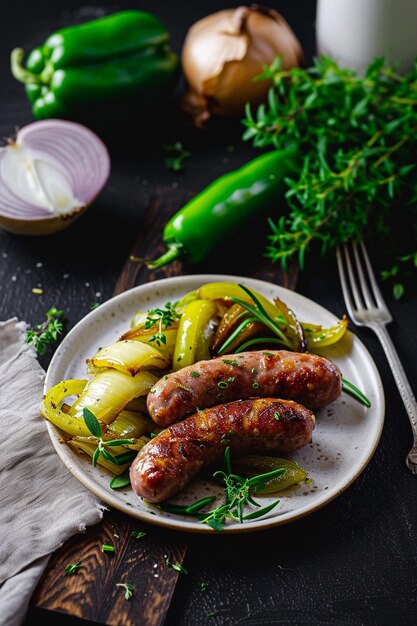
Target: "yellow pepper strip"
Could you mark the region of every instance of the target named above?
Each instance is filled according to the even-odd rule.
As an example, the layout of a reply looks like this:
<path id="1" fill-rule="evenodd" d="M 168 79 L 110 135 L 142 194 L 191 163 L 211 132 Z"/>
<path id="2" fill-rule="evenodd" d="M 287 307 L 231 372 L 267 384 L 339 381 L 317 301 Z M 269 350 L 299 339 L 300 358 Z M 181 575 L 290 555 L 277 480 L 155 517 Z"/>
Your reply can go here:
<path id="1" fill-rule="evenodd" d="M 206 359 L 210 357 L 207 335 L 206 335 L 209 323 L 216 313 L 216 305 L 212 301 L 205 299 L 192 301 L 186 305 L 183 312 L 180 320 L 173 358 L 173 370 L 175 371 L 192 364 L 199 360 Z"/>
<path id="2" fill-rule="evenodd" d="M 142 369 L 149 368 L 166 369 L 169 365 L 169 360 L 162 352 L 147 343 L 131 340 L 123 340 L 110 345 L 99 350 L 93 358 L 86 362 L 96 368 L 114 368 L 124 373 L 133 377 Z"/>
<path id="3" fill-rule="evenodd" d="M 210 300 L 223 299 L 229 300 L 233 297 L 251 303 L 253 302 L 248 295 L 237 283 L 218 282 L 203 284 L 198 290 L 198 297 L 201 299 L 206 299 Z M 275 305 L 253 289 L 250 289 L 258 299 L 261 304 L 270 317 L 276 320 L 277 316 L 280 316 L 280 312 Z"/>
<path id="4" fill-rule="evenodd" d="M 151 346 L 156 347 L 161 354 L 169 361 L 171 361 L 173 357 L 178 332 L 178 328 L 170 328 L 162 331 L 166 339 L 166 343 L 161 343 L 157 346 L 156 342 L 150 342 L 151 335 L 139 335 L 131 338 L 132 340 L 141 342 Z"/>
<path id="5" fill-rule="evenodd" d="M 74 395 L 79 396 L 86 387 L 87 381 L 83 380 L 70 379 L 62 381 L 51 388 L 46 394 L 43 400 L 40 414 L 66 433 L 73 436 L 88 436 L 91 434 L 84 422 L 82 415 L 72 416 L 62 410 L 62 404 L 64 399 Z"/>
<path id="6" fill-rule="evenodd" d="M 135 438 L 154 431 L 155 426 L 156 426 L 149 416 L 142 413 L 137 413 L 126 410 L 122 410 L 108 427 L 108 434 L 112 435 L 118 439 Z"/>
<path id="7" fill-rule="evenodd" d="M 115 369 L 103 369 L 95 376 L 89 380 L 83 392 L 72 406 L 70 412 L 73 417 L 82 419 L 83 412 L 83 408 L 87 407 L 91 410 L 98 420 L 110 424 L 127 404 L 135 398 L 141 395 L 146 395 L 150 389 L 157 381 L 158 377 L 147 371 L 141 371 L 135 376 L 131 376 Z"/>
<path id="8" fill-rule="evenodd" d="M 273 478 L 255 492 L 261 494 L 266 494 L 278 492 L 283 490 L 306 479 L 308 473 L 296 462 L 285 458 L 257 455 L 246 455 L 235 459 L 233 463 L 233 469 L 238 473 L 246 477 L 250 477 L 269 472 L 282 468 L 286 470 L 285 473 L 279 475 Z"/>
<path id="9" fill-rule="evenodd" d="M 307 342 L 307 348 L 309 351 L 313 351 L 318 348 L 325 347 L 333 344 L 340 340 L 346 332 L 348 325 L 348 321 L 346 317 L 343 317 L 337 324 L 331 327 L 325 328 L 321 326 L 306 323 L 302 322 L 301 324 L 303 328 Z"/>
<path id="10" fill-rule="evenodd" d="M 198 290 L 195 290 L 188 293 L 179 300 L 177 304 L 177 309 L 181 310 L 183 308 L 188 304 L 193 301 L 199 299 L 200 297 L 198 294 Z"/>
<path id="11" fill-rule="evenodd" d="M 144 341 L 149 341 L 149 338 L 159 331 L 159 326 L 156 324 L 149 328 L 145 329 L 142 323 L 130 329 L 121 336 L 120 340 L 129 339 L 136 339 Z M 167 329 L 163 329 L 163 334 L 171 333 L 174 337 L 178 328 L 178 322 L 173 322 Z"/>

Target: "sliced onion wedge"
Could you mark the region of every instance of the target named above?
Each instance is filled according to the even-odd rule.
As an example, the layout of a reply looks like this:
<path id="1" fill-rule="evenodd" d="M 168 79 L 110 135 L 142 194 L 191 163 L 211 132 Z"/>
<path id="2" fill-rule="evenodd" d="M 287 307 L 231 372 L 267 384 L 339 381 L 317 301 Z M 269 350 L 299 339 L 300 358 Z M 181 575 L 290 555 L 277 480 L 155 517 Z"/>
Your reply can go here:
<path id="1" fill-rule="evenodd" d="M 106 147 L 99 137 L 88 128 L 80 124 L 62 120 L 46 120 L 32 123 L 18 131 L 15 139 L 0 149 L 0 227 L 18 234 L 31 235 L 44 235 L 53 233 L 67 227 L 84 212 L 105 185 L 110 171 L 110 158 Z"/>

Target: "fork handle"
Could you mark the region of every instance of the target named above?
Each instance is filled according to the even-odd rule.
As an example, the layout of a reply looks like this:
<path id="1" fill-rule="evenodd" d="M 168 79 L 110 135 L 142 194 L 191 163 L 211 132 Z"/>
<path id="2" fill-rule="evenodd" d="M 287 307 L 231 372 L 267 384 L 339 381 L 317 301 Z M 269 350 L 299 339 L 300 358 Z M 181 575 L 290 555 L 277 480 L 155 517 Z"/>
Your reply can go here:
<path id="1" fill-rule="evenodd" d="M 374 323 L 370 327 L 373 329 L 379 339 L 384 350 L 394 378 L 405 407 L 408 414 L 414 437 L 417 438 L 417 403 L 411 387 L 404 369 L 402 365 L 395 347 L 385 326 Z"/>

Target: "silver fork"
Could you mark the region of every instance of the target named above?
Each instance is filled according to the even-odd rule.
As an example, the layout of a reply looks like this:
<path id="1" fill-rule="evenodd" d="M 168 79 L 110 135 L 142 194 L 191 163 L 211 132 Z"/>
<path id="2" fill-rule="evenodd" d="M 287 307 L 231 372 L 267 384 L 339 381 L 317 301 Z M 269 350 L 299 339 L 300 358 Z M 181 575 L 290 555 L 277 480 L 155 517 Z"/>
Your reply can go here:
<path id="1" fill-rule="evenodd" d="M 406 464 L 413 474 L 417 476 L 417 403 L 403 367 L 386 327 L 388 323 L 392 321 L 392 316 L 383 298 L 375 278 L 364 243 L 360 242 L 359 246 L 352 244 L 353 256 L 350 252 L 347 244 L 337 249 L 337 260 L 342 290 L 346 306 L 350 317 L 356 325 L 371 328 L 376 334 L 382 345 L 399 391 L 409 417 L 413 435 L 413 445 L 406 458 Z"/>

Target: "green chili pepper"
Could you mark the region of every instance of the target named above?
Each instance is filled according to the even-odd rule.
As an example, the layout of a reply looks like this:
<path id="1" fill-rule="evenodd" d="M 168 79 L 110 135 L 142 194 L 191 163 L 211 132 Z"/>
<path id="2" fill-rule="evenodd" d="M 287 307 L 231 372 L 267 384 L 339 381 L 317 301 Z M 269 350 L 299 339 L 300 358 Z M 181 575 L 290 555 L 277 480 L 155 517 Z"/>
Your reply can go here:
<path id="1" fill-rule="evenodd" d="M 284 180 L 294 168 L 294 151 L 289 149 L 280 151 L 273 151 L 260 156 L 239 168 L 218 178 L 189 202 L 167 222 L 164 228 L 163 237 L 168 249 L 160 258 L 146 263 L 149 268 L 159 268 L 184 255 L 192 262 L 201 262 L 215 246 L 248 220 L 273 202 L 278 202 L 284 186 Z"/>
<path id="2" fill-rule="evenodd" d="M 138 112 L 163 100 L 174 86 L 178 71 L 178 57 L 169 47 L 169 34 L 158 18 L 146 12 L 132 10 L 119 12 L 78 25 L 65 28 L 52 34 L 43 45 L 32 50 L 23 68 L 24 51 L 18 47 L 11 53 L 11 69 L 15 78 L 24 83 L 35 119 L 56 118 L 75 119 L 79 121 L 94 120 L 100 115 L 109 119 L 111 114 L 130 110 Z"/>

